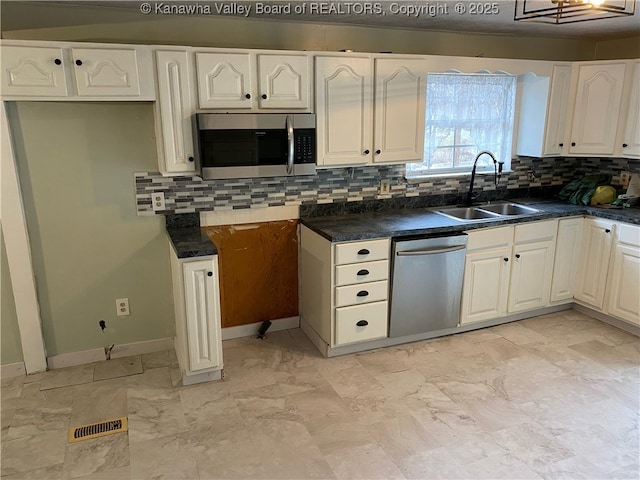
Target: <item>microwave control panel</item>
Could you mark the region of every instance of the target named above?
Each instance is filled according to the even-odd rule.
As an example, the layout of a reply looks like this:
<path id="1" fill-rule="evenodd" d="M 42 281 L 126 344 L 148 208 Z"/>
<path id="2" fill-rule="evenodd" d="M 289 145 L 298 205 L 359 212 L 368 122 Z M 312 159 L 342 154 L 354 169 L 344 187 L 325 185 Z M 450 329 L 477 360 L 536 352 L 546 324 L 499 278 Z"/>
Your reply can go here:
<path id="1" fill-rule="evenodd" d="M 315 129 L 295 129 L 295 163 L 315 163 L 316 153 L 316 146 Z"/>

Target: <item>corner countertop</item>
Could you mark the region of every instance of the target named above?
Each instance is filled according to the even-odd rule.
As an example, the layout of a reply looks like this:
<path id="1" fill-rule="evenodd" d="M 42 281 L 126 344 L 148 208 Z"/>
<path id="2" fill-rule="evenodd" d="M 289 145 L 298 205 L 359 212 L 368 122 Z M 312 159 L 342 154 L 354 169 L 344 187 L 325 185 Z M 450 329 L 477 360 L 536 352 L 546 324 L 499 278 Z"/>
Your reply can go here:
<path id="1" fill-rule="evenodd" d="M 640 225 L 640 208 L 612 209 L 568 204 L 555 201 L 545 201 L 538 199 L 517 199 L 510 202 L 528 205 L 541 211 L 538 213 L 524 216 L 508 217 L 476 221 L 458 221 L 436 213 L 436 211 L 447 207 L 404 209 L 398 209 L 374 212 L 301 218 L 301 223 L 332 242 L 353 241 L 384 237 L 408 237 L 418 235 L 433 235 L 473 230 L 473 229 L 506 225 L 570 216 L 586 215 Z"/>
<path id="2" fill-rule="evenodd" d="M 203 229 L 198 226 L 191 226 L 180 228 L 167 228 L 167 232 L 171 241 L 176 254 L 179 259 L 208 256 L 217 254 L 218 250 L 216 246 L 211 240 Z"/>

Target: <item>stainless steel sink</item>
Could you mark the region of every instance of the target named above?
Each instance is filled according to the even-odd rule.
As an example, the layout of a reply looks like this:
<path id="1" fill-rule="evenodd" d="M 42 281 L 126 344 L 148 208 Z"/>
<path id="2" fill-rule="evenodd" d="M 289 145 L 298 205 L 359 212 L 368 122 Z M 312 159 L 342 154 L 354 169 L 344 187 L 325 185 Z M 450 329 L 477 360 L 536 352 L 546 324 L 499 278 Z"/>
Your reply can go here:
<path id="1" fill-rule="evenodd" d="M 482 210 L 476 207 L 454 207 L 436 211 L 440 214 L 457 220 L 470 221 L 477 220 L 496 219 L 499 215 L 495 213 Z"/>
<path id="2" fill-rule="evenodd" d="M 512 203 L 499 203 L 495 204 L 491 204 L 475 207 L 455 207 L 447 208 L 436 211 L 437 213 L 459 221 L 476 221 L 496 219 L 503 217 L 529 215 L 539 213 L 539 210 L 521 205 Z"/>
<path id="3" fill-rule="evenodd" d="M 539 212 L 539 210 L 521 205 L 512 203 L 498 203 L 500 204 L 495 204 L 478 207 L 484 211 L 492 212 L 497 214 L 506 216 L 523 215 L 533 214 Z"/>

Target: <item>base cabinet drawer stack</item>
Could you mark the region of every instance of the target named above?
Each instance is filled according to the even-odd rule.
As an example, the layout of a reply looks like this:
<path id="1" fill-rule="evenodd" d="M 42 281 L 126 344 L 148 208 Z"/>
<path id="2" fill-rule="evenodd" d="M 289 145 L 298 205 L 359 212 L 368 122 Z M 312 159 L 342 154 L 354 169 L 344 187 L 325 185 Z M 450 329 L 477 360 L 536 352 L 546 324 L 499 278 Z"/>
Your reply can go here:
<path id="1" fill-rule="evenodd" d="M 334 345 L 338 346 L 386 337 L 388 332 L 388 293 L 389 255 L 390 243 L 387 239 L 335 244 L 335 281 L 334 298 L 335 312 Z"/>

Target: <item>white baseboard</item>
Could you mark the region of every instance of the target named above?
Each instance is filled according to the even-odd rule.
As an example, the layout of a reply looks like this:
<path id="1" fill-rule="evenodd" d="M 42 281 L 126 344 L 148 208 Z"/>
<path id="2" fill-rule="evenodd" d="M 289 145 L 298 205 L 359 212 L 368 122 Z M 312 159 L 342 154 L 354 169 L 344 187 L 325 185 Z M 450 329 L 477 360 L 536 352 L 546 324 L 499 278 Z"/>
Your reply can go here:
<path id="1" fill-rule="evenodd" d="M 601 312 L 592 309 L 584 305 L 574 303 L 573 307 L 575 310 L 585 314 L 616 327 L 626 331 L 636 336 L 640 336 L 640 326 L 629 323 L 610 316 Z"/>
<path id="2" fill-rule="evenodd" d="M 222 328 L 222 340 L 227 340 L 235 338 L 251 336 L 257 334 L 259 328 L 262 324 L 262 322 L 257 322 L 251 324 Z M 287 329 L 298 328 L 300 324 L 300 320 L 298 316 L 292 317 L 274 320 L 270 321 L 272 322 L 268 332 L 273 332 Z"/>
<path id="3" fill-rule="evenodd" d="M 123 357 L 174 349 L 174 342 L 173 338 L 164 338 L 155 340 L 136 342 L 127 344 L 117 345 L 111 350 L 111 358 L 119 358 Z M 106 360 L 105 348 L 96 348 L 96 349 L 74 352 L 52 356 L 47 359 L 49 369 L 55 369 L 85 364 Z"/>
<path id="4" fill-rule="evenodd" d="M 26 375 L 26 371 L 24 361 L 15 363 L 0 365 L 0 378 L 10 378 L 15 377 L 22 376 Z"/>

